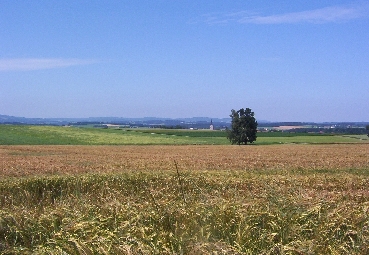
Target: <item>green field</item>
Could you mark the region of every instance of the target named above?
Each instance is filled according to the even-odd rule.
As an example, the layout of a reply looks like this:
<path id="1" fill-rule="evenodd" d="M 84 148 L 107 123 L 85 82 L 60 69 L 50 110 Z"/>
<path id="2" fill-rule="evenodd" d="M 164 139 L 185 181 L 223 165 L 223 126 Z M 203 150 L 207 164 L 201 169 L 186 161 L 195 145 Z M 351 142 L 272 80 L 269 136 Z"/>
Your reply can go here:
<path id="1" fill-rule="evenodd" d="M 99 145 L 174 145 L 198 144 L 209 145 L 214 144 L 218 145 L 229 144 L 225 131 L 193 130 L 148 129 L 115 129 L 111 128 L 107 129 L 93 128 L 50 126 L 9 125 L 0 125 L 0 145 Z M 357 136 L 351 135 L 336 135 L 314 134 L 291 134 L 279 132 L 273 133 L 258 133 L 258 137 L 255 143 L 257 145 L 292 143 L 323 144 L 332 143 L 369 143 L 369 138 L 364 135 Z"/>

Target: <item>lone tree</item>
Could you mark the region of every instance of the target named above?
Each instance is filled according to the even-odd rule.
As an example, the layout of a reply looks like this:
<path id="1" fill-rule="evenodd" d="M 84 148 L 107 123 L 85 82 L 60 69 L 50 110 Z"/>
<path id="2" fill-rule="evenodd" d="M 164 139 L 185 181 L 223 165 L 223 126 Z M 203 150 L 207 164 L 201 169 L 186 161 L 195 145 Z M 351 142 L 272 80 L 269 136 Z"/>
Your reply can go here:
<path id="1" fill-rule="evenodd" d="M 232 118 L 231 129 L 227 130 L 227 137 L 232 144 L 236 144 L 240 145 L 243 144 L 252 143 L 256 141 L 257 135 L 257 128 L 258 124 L 254 116 L 254 112 L 252 112 L 250 108 L 243 109 L 236 111 L 232 109 L 230 117 Z"/>

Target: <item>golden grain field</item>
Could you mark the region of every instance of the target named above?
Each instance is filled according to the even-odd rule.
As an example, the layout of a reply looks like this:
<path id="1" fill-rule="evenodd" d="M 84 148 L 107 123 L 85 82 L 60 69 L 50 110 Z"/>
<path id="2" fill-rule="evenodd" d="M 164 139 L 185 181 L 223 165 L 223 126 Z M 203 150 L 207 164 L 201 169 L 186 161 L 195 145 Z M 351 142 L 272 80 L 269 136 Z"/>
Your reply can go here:
<path id="1" fill-rule="evenodd" d="M 35 175 L 91 173 L 114 172 L 133 170 L 147 170 L 151 171 L 174 170 L 174 162 L 176 161 L 180 169 L 185 170 L 281 170 L 302 169 L 306 170 L 317 169 L 330 169 L 367 168 L 369 164 L 369 144 L 348 144 L 344 145 L 335 144 L 331 145 L 279 145 L 257 146 L 125 146 L 0 146 L 0 177 L 15 177 Z"/>
<path id="2" fill-rule="evenodd" d="M 322 254 L 369 254 L 369 144 L 295 145 L 250 146 L 0 146 L 0 254 L 59 254 L 169 254 L 270 254 L 305 255 Z"/>

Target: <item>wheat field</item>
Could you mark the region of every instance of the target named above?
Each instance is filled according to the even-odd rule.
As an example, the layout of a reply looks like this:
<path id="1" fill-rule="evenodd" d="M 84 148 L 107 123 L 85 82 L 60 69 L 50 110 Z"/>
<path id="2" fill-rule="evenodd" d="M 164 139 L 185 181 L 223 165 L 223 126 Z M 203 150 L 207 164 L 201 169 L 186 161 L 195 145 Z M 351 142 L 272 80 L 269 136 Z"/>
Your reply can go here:
<path id="1" fill-rule="evenodd" d="M 369 144 L 333 144 L 327 145 L 213 146 L 0 146 L 0 254 L 210 254 L 369 254 Z"/>
<path id="2" fill-rule="evenodd" d="M 5 177 L 11 176 L 15 177 L 32 175 L 55 174 L 103 173 L 110 172 L 144 170 L 153 171 L 174 170 L 174 161 L 177 161 L 179 168 L 183 170 L 266 170 L 328 170 L 356 169 L 367 168 L 369 164 L 369 144 L 333 144 L 331 145 L 284 145 L 252 146 L 190 146 L 64 146 L 0 146 L 0 159 L 1 163 L 0 176 Z"/>

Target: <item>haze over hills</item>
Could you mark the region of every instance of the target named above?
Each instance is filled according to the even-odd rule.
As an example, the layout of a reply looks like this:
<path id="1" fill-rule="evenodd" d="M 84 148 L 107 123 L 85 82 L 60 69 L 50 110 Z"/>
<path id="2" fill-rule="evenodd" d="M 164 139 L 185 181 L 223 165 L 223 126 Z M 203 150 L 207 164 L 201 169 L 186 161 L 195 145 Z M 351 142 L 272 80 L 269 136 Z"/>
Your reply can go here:
<path id="1" fill-rule="evenodd" d="M 0 114 L 0 124 L 18 124 L 41 125 L 62 125 L 85 124 L 107 124 L 130 125 L 148 127 L 157 127 L 161 126 L 170 127 L 178 127 L 187 128 L 191 126 L 199 128 L 205 128 L 209 126 L 211 122 L 218 127 L 228 127 L 231 122 L 231 118 L 220 118 L 202 117 L 180 118 L 170 118 L 150 117 L 136 118 L 114 117 L 98 117 L 76 118 L 31 118 L 3 115 Z M 330 125 L 337 125 L 337 124 L 349 126 L 363 127 L 369 124 L 369 122 L 324 122 L 320 123 L 310 122 L 273 122 L 266 120 L 261 120 L 257 119 L 259 126 L 295 126 L 319 124 Z"/>
<path id="2" fill-rule="evenodd" d="M 219 127 L 225 127 L 229 126 L 231 119 L 229 118 L 215 118 L 203 117 L 181 118 L 172 119 L 172 118 L 145 117 L 141 118 L 110 117 L 98 117 L 76 118 L 32 118 L 20 117 L 5 115 L 0 115 L 0 124 L 18 124 L 41 125 L 71 125 L 102 124 L 114 124 L 127 126 L 142 127 L 170 127 L 187 128 L 192 127 L 201 128 L 205 128 L 209 127 L 211 121 Z"/>
<path id="3" fill-rule="evenodd" d="M 96 123 L 94 122 L 109 123 L 118 123 L 135 122 L 139 122 L 158 123 L 171 121 L 180 123 L 183 122 L 212 122 L 230 123 L 231 118 L 218 118 L 202 117 L 180 118 L 166 118 L 150 117 L 136 118 L 114 117 L 98 117 L 76 118 L 31 118 L 3 115 L 0 114 L 0 123 L 8 123 L 31 124 L 58 124 L 63 125 L 68 123 L 87 122 Z"/>

